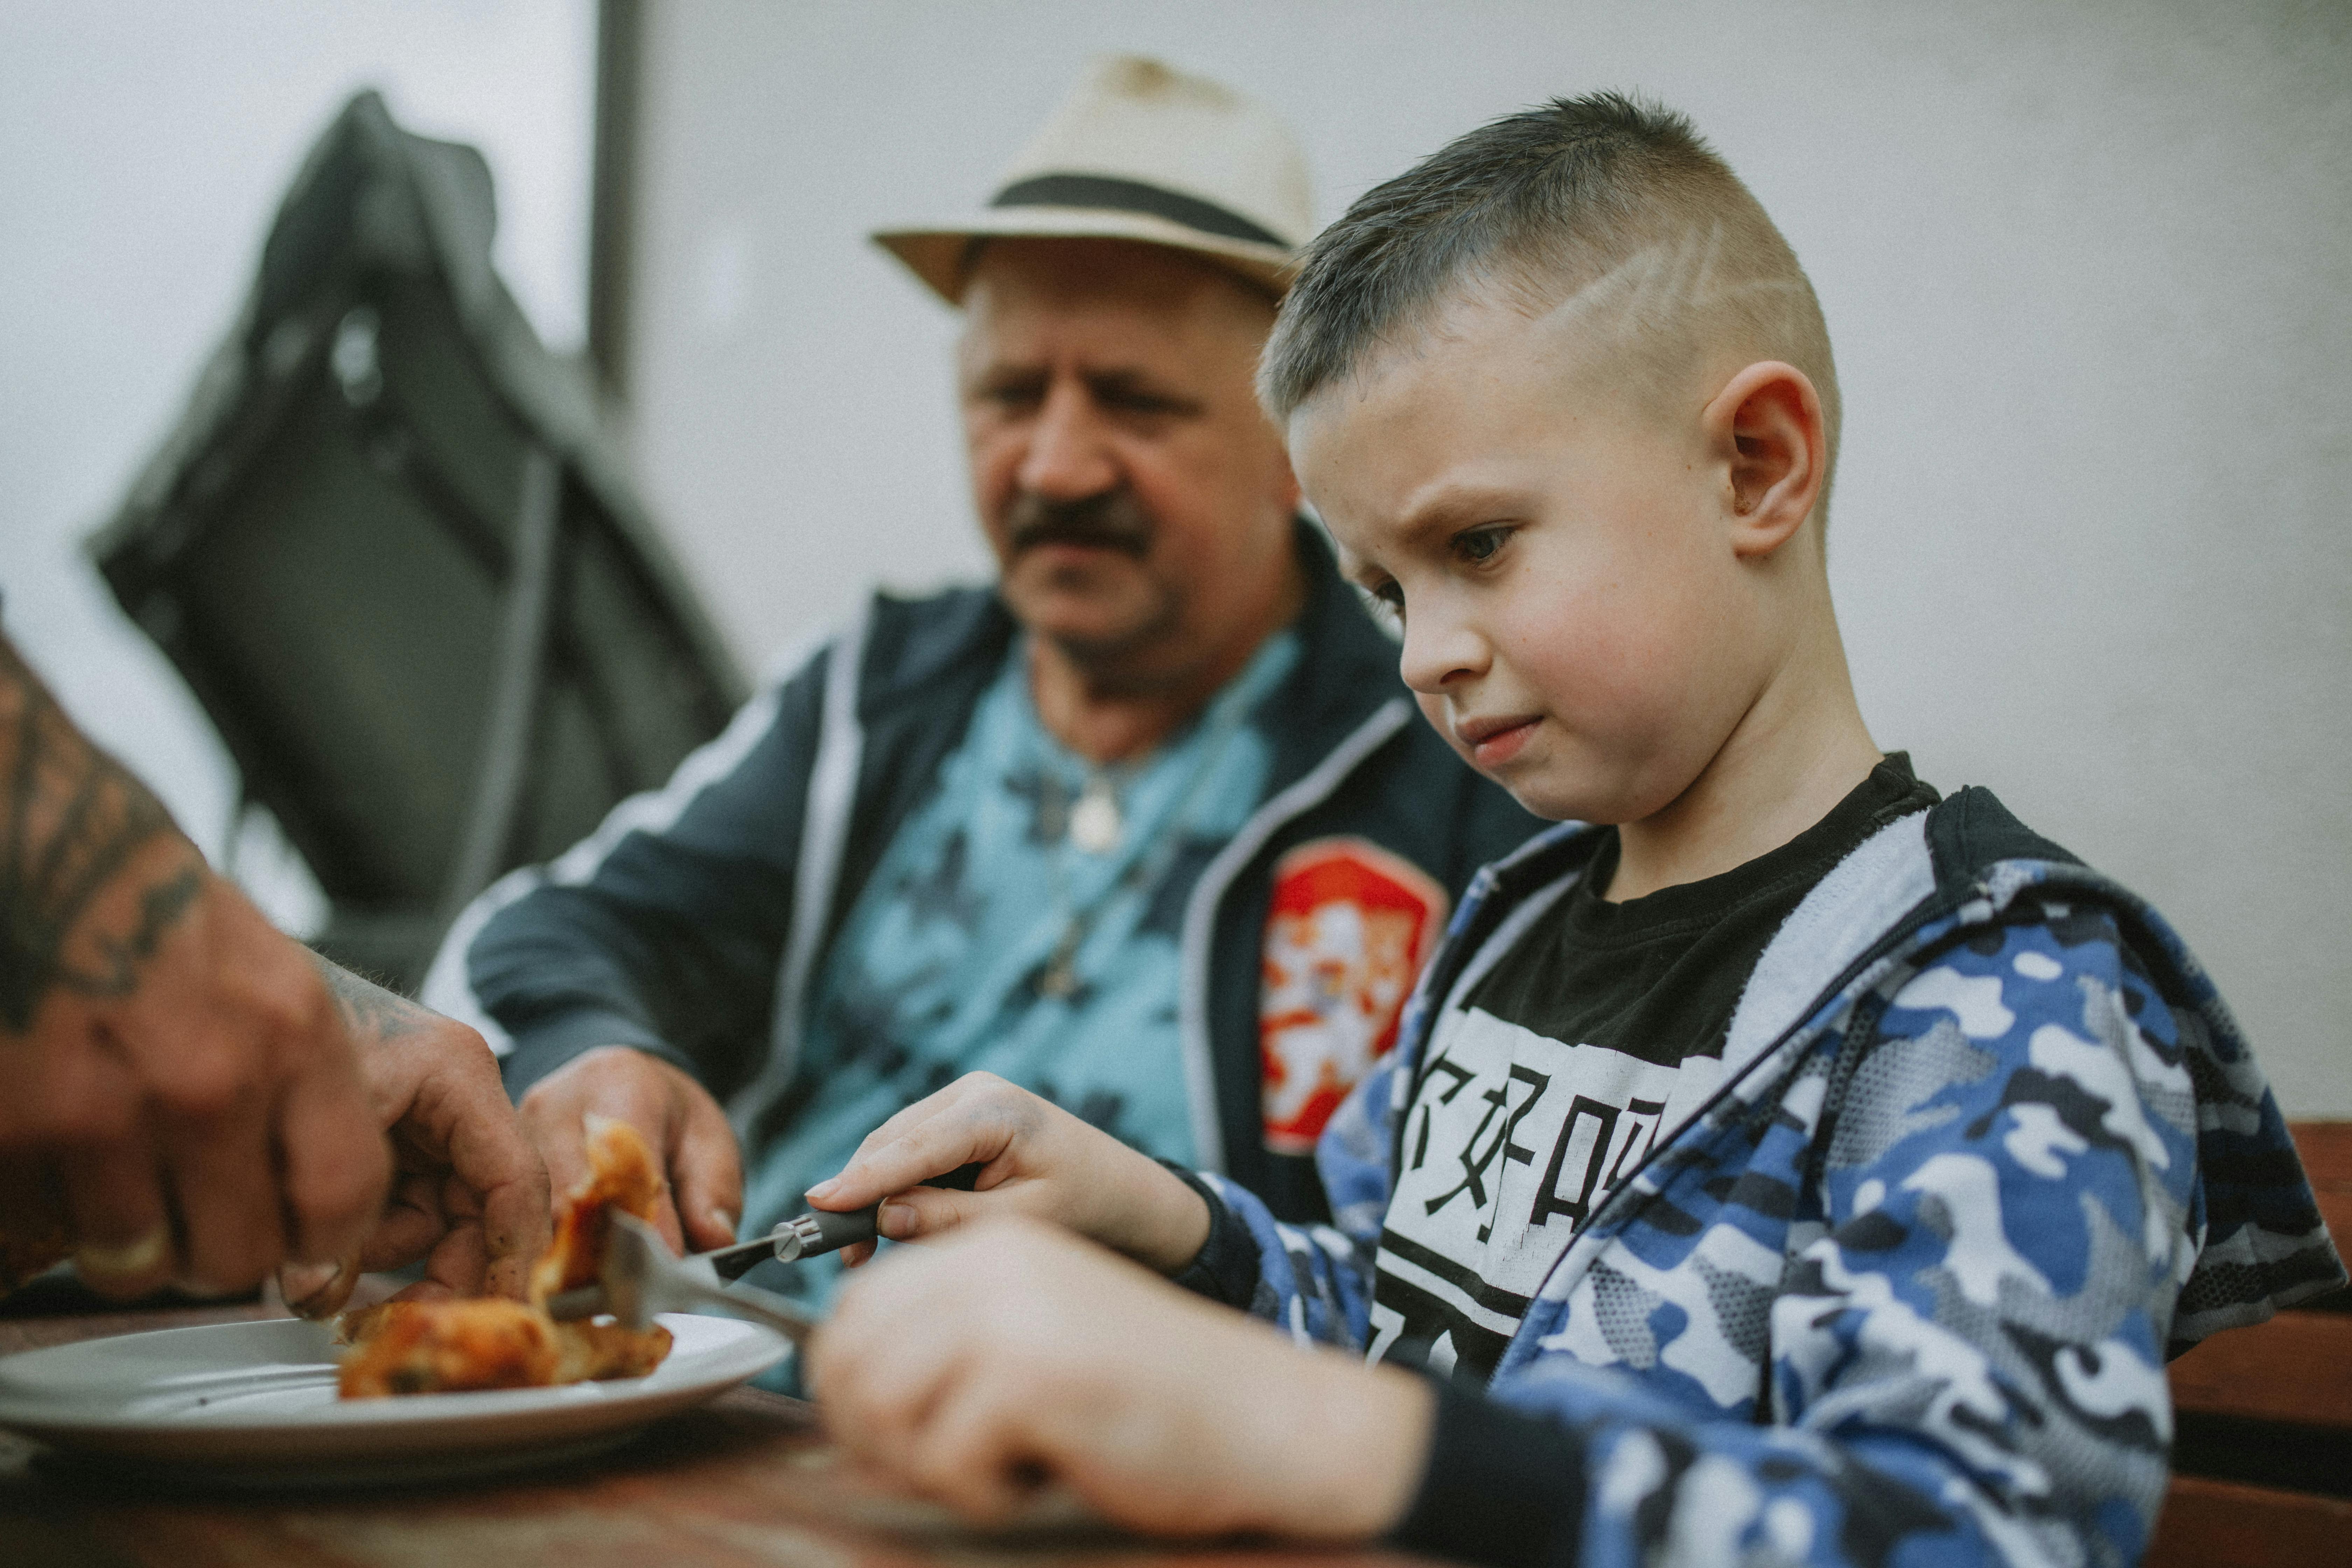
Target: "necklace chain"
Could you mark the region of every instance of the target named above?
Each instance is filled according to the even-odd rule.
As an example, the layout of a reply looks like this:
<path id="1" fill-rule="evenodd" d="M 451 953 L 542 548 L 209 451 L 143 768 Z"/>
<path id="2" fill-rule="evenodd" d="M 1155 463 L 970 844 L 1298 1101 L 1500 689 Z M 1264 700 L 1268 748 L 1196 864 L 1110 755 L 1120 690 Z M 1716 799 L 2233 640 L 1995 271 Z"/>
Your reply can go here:
<path id="1" fill-rule="evenodd" d="M 1077 992 L 1076 956 L 1105 909 L 1120 892 L 1149 885 L 1167 870 L 1202 793 L 1246 718 L 1246 693 L 1236 686 L 1222 695 L 1208 714 L 1200 761 L 1195 763 L 1180 799 L 1119 876 L 1085 907 L 1071 910 L 1065 856 L 1070 847 L 1093 856 L 1117 848 L 1124 829 L 1112 768 L 1089 766 L 1078 800 L 1067 812 L 1062 837 L 1049 857 L 1049 873 L 1056 913 L 1064 915 L 1064 930 L 1036 983 L 1040 996 L 1065 1000 Z M 1139 775 L 1145 769 L 1140 763 L 1120 766 Z"/>

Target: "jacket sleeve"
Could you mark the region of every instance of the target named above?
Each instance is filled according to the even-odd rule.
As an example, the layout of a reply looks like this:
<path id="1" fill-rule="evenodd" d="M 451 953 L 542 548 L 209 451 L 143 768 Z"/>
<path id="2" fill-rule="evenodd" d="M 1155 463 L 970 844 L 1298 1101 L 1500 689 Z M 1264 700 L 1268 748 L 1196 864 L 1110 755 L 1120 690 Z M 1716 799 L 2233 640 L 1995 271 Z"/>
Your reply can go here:
<path id="1" fill-rule="evenodd" d="M 2178 1016 L 2138 970 L 2108 917 L 2057 911 L 1956 945 L 1892 992 L 1855 1002 L 1837 1053 L 1821 1052 L 1778 1103 L 1710 1115 L 1711 1134 L 1757 1140 L 1746 1173 L 1706 1226 L 1691 1222 L 1700 1194 L 1663 1175 L 1644 1213 L 1558 1301 L 1532 1355 L 1515 1345 L 1486 1400 L 1443 1406 L 1422 1498 L 1400 1539 L 1417 1549 L 1493 1563 L 2132 1563 L 2145 1552 L 2164 1487 L 2172 1422 L 2162 1355 L 2176 1299 L 2198 1253 L 2196 1098 Z M 1785 1255 L 1748 1237 L 1742 1218 L 1794 1202 L 1798 1219 Z M 1542 1507 L 1530 1507 L 1529 1455 L 1548 1455 Z M 1480 1534 L 1474 1520 L 1513 1518 L 1508 1535 Z"/>
<path id="2" fill-rule="evenodd" d="M 721 735 L 683 761 L 664 790 L 622 802 L 593 836 L 548 866 L 513 872 L 482 896 L 455 924 L 425 989 L 426 1003 L 481 1027 L 500 1053 L 510 1094 L 597 1046 L 627 1045 L 677 1063 L 722 1097 L 753 1073 L 766 1053 L 779 965 L 789 928 L 809 777 L 819 737 L 827 650 L 746 703 Z"/>
<path id="3" fill-rule="evenodd" d="M 1373 1265 L 1387 1195 L 1386 1114 L 1396 1082 L 1392 1058 L 1364 1079 L 1335 1111 L 1318 1142 L 1317 1163 L 1337 1223 L 1307 1226 L 1278 1221 L 1258 1197 L 1221 1175 L 1180 1171 L 1209 1202 L 1212 1218 L 1210 1237 L 1195 1264 L 1176 1277 L 1177 1283 L 1286 1328 L 1295 1339 L 1361 1350 L 1368 1342 Z"/>

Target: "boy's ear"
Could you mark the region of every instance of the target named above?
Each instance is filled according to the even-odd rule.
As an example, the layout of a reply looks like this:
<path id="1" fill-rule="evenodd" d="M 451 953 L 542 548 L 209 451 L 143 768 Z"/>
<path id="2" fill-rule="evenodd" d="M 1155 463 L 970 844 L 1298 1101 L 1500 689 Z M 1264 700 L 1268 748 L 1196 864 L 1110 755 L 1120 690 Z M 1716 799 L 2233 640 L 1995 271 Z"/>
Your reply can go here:
<path id="1" fill-rule="evenodd" d="M 1795 533 L 1813 510 L 1826 477 L 1826 433 L 1819 395 L 1803 372 L 1781 361 L 1750 363 L 1732 376 L 1702 413 L 1704 434 L 1727 468 L 1728 510 L 1735 553 L 1742 557 L 1769 556 Z"/>

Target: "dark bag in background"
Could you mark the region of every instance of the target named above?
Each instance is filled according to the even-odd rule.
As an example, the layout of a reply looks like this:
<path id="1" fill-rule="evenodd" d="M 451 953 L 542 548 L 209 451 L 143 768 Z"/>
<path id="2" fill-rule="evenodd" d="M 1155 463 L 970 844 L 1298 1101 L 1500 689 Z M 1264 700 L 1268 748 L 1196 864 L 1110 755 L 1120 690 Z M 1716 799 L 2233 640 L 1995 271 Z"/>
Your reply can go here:
<path id="1" fill-rule="evenodd" d="M 170 657 L 213 720 L 242 774 L 244 797 L 272 813 L 331 901 L 316 947 L 351 966 L 413 989 L 455 911 L 505 869 L 560 854 L 626 795 L 660 784 L 690 750 L 717 732 L 746 693 L 740 672 L 608 456 L 589 372 L 542 347 L 489 263 L 495 215 L 488 169 L 475 150 L 403 132 L 373 91 L 354 97 L 312 151 L 278 212 L 239 321 L 204 372 L 188 409 L 89 549 L 121 605 Z"/>

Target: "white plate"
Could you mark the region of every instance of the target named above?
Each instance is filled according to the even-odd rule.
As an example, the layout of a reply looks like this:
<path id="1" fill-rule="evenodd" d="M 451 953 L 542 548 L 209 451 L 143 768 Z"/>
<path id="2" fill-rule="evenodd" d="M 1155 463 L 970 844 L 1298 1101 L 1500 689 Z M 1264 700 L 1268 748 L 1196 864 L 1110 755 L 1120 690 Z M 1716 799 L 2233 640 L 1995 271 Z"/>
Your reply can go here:
<path id="1" fill-rule="evenodd" d="M 791 1351 L 788 1342 L 761 1326 L 710 1315 L 661 1314 L 675 1341 L 670 1355 L 647 1377 L 562 1386 L 341 1401 L 336 1393 L 336 1348 L 330 1325 L 290 1320 L 168 1330 L 81 1342 L 0 1358 L 0 1425 L 76 1457 L 106 1458 L 110 1473 L 130 1464 L 201 1484 L 255 1486 L 379 1484 L 480 1474 L 576 1457 L 615 1445 L 656 1419 L 708 1399 L 772 1367 Z"/>

